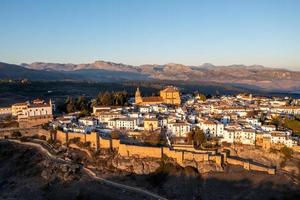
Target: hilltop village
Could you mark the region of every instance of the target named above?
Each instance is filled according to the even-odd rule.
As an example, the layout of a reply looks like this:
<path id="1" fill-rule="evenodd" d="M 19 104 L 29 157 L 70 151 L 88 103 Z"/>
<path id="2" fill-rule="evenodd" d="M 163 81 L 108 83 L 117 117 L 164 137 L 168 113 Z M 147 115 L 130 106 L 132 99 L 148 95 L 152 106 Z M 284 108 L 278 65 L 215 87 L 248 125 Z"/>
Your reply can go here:
<path id="1" fill-rule="evenodd" d="M 159 96 L 144 97 L 141 89 L 137 87 L 134 99 L 129 97 L 127 106 L 103 106 L 93 105 L 91 116 L 80 116 L 77 112 L 54 116 L 55 105 L 51 100 L 47 101 L 37 99 L 31 102 L 17 103 L 5 108 L 0 108 L 1 117 L 9 116 L 18 121 L 18 129 L 4 128 L 0 131 L 2 138 L 7 138 L 13 135 L 16 137 L 16 129 L 20 135 L 31 135 L 36 134 L 50 143 L 54 142 L 91 152 L 96 152 L 102 149 L 113 149 L 122 157 L 132 157 L 140 159 L 152 158 L 159 159 L 168 159 L 172 160 L 181 166 L 192 166 L 198 169 L 200 173 L 212 171 L 222 171 L 225 165 L 239 165 L 248 170 L 262 171 L 273 175 L 279 170 L 285 170 L 299 174 L 299 166 L 289 163 L 289 159 L 294 155 L 296 160 L 300 150 L 300 130 L 299 126 L 300 120 L 300 100 L 286 97 L 273 97 L 253 96 L 249 94 L 240 94 L 233 96 L 222 96 L 207 98 L 201 94 L 191 94 L 181 95 L 180 90 L 172 85 L 160 90 Z M 152 172 L 144 168 L 135 172 L 140 174 Z M 116 167 L 123 168 L 116 163 Z"/>

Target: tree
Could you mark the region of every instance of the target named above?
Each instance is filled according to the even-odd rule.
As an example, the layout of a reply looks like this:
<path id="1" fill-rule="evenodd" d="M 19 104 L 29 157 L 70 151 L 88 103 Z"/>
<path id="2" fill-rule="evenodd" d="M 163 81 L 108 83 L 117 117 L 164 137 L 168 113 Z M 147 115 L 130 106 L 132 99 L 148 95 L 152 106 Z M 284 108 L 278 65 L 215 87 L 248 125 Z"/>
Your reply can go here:
<path id="1" fill-rule="evenodd" d="M 19 131 L 15 131 L 10 135 L 13 137 L 17 138 L 22 136 L 21 132 Z"/>
<path id="2" fill-rule="evenodd" d="M 281 148 L 280 151 L 283 155 L 284 155 L 285 159 L 289 159 L 292 158 L 293 152 L 293 150 L 292 149 L 285 146 Z"/>
<path id="3" fill-rule="evenodd" d="M 101 101 L 102 105 L 109 106 L 113 105 L 113 97 L 111 93 L 107 92 L 105 92 L 101 98 Z"/>
<path id="4" fill-rule="evenodd" d="M 281 120 L 279 116 L 275 117 L 272 117 L 270 124 L 271 122 L 271 124 L 276 126 L 276 128 L 277 128 L 282 125 L 282 124 Z"/>
<path id="5" fill-rule="evenodd" d="M 194 132 L 191 132 L 187 133 L 187 142 L 188 144 L 192 144 L 192 143 L 194 139 Z"/>
<path id="6" fill-rule="evenodd" d="M 193 132 L 194 132 L 193 138 L 194 140 L 194 145 L 198 148 L 203 144 L 206 142 L 206 138 L 204 132 L 199 128 L 197 126 Z"/>

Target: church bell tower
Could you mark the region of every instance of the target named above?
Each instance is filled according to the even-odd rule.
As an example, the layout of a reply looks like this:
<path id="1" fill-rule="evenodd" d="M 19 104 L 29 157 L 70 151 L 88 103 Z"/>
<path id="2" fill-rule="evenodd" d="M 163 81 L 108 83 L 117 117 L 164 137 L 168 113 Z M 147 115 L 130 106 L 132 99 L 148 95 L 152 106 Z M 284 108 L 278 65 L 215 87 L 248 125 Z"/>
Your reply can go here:
<path id="1" fill-rule="evenodd" d="M 139 87 L 138 87 L 135 93 L 135 103 L 138 104 L 142 103 L 142 97 L 140 92 Z"/>

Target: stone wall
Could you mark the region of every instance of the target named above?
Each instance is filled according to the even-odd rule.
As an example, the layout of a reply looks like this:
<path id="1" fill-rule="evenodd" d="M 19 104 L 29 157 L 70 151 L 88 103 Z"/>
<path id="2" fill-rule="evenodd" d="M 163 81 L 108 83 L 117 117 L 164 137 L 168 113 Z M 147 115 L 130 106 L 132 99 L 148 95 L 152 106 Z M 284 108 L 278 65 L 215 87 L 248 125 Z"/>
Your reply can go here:
<path id="1" fill-rule="evenodd" d="M 113 149 L 117 150 L 120 155 L 125 157 L 134 156 L 141 158 L 145 158 L 149 157 L 161 159 L 165 156 L 174 160 L 178 164 L 185 167 L 185 161 L 206 162 L 210 161 L 215 163 L 216 165 L 220 166 L 224 163 L 241 166 L 247 170 L 252 170 L 266 172 L 270 174 L 275 174 L 275 169 L 255 163 L 250 162 L 246 160 L 234 157 L 230 157 L 228 152 L 221 152 L 221 154 L 216 154 L 216 152 L 191 151 L 187 151 L 187 149 L 192 149 L 189 147 L 183 148 L 177 147 L 177 149 L 171 149 L 167 147 L 152 147 L 132 145 L 122 144 L 121 145 L 120 140 L 114 139 L 105 139 L 98 136 L 97 133 L 86 134 L 78 133 L 65 133 L 61 131 L 57 131 L 56 138 L 59 141 L 63 143 L 67 142 L 70 138 L 80 138 L 80 141 L 85 142 L 91 142 L 91 146 L 98 148 Z"/>
<path id="2" fill-rule="evenodd" d="M 52 115 L 46 115 L 48 116 L 38 117 L 27 118 L 25 119 L 21 119 L 17 122 L 19 122 L 19 127 L 22 128 L 28 128 L 36 126 L 42 125 L 47 123 L 53 119 Z"/>
<path id="3" fill-rule="evenodd" d="M 226 162 L 229 164 L 234 165 L 238 165 L 243 167 L 244 169 L 249 170 L 260 171 L 265 172 L 269 174 L 274 174 L 276 173 L 275 169 L 267 166 L 264 166 L 258 163 L 252 163 L 246 160 L 243 160 L 243 159 L 228 157 L 227 155 L 226 160 Z"/>

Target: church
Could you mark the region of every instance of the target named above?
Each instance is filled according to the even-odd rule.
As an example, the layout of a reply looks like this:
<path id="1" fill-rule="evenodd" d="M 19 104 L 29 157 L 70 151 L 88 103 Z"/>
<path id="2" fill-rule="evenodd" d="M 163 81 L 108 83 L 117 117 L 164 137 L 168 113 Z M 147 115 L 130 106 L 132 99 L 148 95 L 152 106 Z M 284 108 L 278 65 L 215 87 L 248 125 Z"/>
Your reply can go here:
<path id="1" fill-rule="evenodd" d="M 135 94 L 135 103 L 138 105 L 148 105 L 163 104 L 180 105 L 181 102 L 180 95 L 179 89 L 173 86 L 169 86 L 164 89 L 160 91 L 160 96 L 142 97 L 141 94 L 140 90 L 138 87 Z"/>

